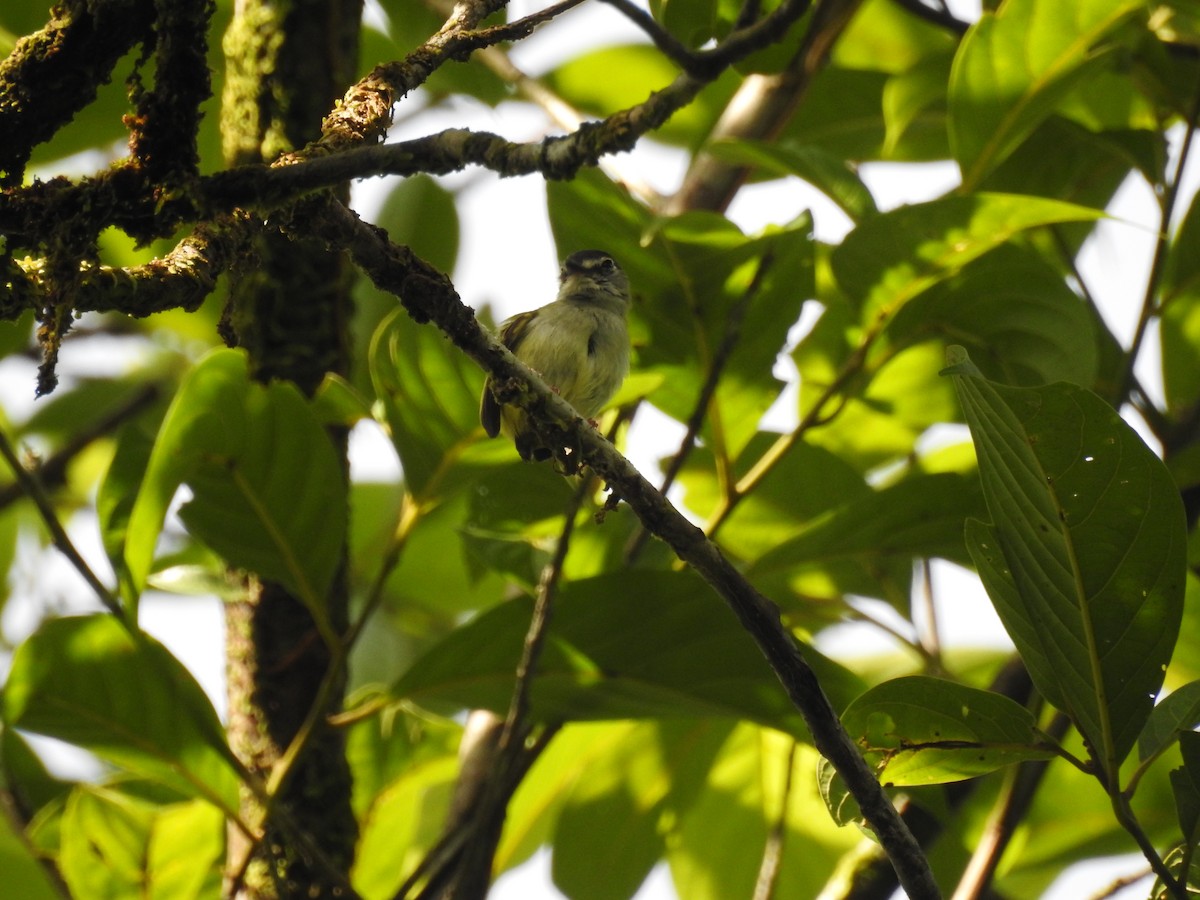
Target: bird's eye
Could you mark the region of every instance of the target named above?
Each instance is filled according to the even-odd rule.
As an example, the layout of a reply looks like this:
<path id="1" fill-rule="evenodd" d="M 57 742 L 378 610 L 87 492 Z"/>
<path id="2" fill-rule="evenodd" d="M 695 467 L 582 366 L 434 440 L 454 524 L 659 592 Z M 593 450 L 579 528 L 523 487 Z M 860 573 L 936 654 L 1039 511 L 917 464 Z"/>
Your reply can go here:
<path id="1" fill-rule="evenodd" d="M 600 261 L 600 271 L 607 274 L 612 272 L 616 268 L 616 264 L 611 258 L 605 257 Z"/>

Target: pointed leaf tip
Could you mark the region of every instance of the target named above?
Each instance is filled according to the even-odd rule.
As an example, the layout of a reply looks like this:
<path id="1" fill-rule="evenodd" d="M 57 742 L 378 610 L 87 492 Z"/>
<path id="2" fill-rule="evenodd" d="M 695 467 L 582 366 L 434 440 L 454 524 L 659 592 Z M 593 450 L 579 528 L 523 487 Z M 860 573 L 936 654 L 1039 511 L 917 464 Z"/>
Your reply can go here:
<path id="1" fill-rule="evenodd" d="M 940 375 L 962 375 L 982 377 L 982 373 L 971 360 L 967 351 L 963 346 L 955 344 L 947 346 L 945 351 L 946 367 L 939 372 Z"/>

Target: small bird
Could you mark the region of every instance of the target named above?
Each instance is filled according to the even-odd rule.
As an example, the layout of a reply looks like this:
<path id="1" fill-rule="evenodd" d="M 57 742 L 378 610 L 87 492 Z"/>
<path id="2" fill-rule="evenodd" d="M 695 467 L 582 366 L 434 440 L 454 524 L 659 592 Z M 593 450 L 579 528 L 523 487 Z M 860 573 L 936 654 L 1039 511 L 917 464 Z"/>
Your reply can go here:
<path id="1" fill-rule="evenodd" d="M 540 376 L 586 419 L 599 412 L 620 386 L 629 369 L 630 346 L 626 317 L 631 301 L 629 279 L 610 255 L 600 250 L 581 250 L 567 257 L 560 272 L 560 288 L 555 301 L 540 308 L 515 315 L 500 324 L 500 338 L 506 347 Z M 578 455 L 565 455 L 566 448 L 551 448 L 532 430 L 526 412 L 514 406 L 501 406 L 493 394 L 490 378 L 483 387 L 480 411 L 481 422 L 487 434 L 493 438 L 502 431 L 513 438 L 521 459 L 542 461 L 557 456 L 569 475 L 578 469 Z"/>

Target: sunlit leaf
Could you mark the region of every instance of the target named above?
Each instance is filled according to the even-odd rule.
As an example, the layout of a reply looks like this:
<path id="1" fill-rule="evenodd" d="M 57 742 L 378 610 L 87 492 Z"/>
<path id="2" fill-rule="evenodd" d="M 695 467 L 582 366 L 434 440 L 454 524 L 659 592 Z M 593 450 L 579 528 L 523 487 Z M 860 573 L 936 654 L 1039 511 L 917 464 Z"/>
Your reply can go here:
<path id="1" fill-rule="evenodd" d="M 891 315 L 924 291 L 955 274 L 969 263 L 1028 229 L 1064 222 L 1095 221 L 1103 215 L 1099 211 L 1057 201 L 1021 195 L 975 194 L 959 195 L 905 207 L 863 221 L 832 254 L 833 270 L 843 291 L 862 304 L 868 321 Z"/>
<path id="2" fill-rule="evenodd" d="M 438 837 L 444 821 L 458 771 L 457 757 L 450 754 L 409 765 L 402 775 L 378 794 L 364 818 L 351 875 L 352 886 L 367 900 L 384 900 L 393 896 Z"/>
<path id="3" fill-rule="evenodd" d="M 742 723 L 734 730 L 708 774 L 706 787 L 683 814 L 677 838 L 670 841 L 667 859 L 679 897 L 711 899 L 752 896 L 761 864 L 761 854 L 744 853 L 745 846 L 764 847 L 775 823 L 782 822 L 784 847 L 804 847 L 804 854 L 783 852 L 776 884 L 779 897 L 818 897 L 838 859 L 862 838 L 855 830 L 839 829 L 826 813 L 810 779 L 818 756 L 807 746 L 792 747 L 786 737 Z M 789 761 L 793 767 L 790 791 L 785 787 Z"/>
<path id="4" fill-rule="evenodd" d="M 842 715 L 843 724 L 883 783 L 900 785 L 937 784 L 979 776 L 1021 760 L 1053 758 L 1054 752 L 1040 740 L 1032 713 L 1001 694 L 971 688 L 948 680 L 919 676 L 912 676 L 890 680 L 872 688 L 851 703 Z"/>
<path id="5" fill-rule="evenodd" d="M 589 767 L 586 778 L 578 778 L 560 814 L 554 835 L 553 880 L 566 895 L 583 900 L 603 900 L 615 896 L 632 896 L 666 849 L 663 832 L 664 819 L 680 816 L 703 787 L 714 758 L 729 734 L 729 723 L 688 722 L 642 723 L 610 752 Z M 596 877 L 597 870 L 605 873 L 603 879 Z"/>
<path id="6" fill-rule="evenodd" d="M 955 158 L 962 169 L 964 185 L 972 189 L 1083 79 L 1096 72 L 1103 61 L 1104 41 L 1127 19 L 1145 5 L 1137 0 L 1077 0 L 1068 4 L 1052 0 L 1009 0 L 993 12 L 985 12 L 961 43 L 950 80 L 951 139 Z"/>

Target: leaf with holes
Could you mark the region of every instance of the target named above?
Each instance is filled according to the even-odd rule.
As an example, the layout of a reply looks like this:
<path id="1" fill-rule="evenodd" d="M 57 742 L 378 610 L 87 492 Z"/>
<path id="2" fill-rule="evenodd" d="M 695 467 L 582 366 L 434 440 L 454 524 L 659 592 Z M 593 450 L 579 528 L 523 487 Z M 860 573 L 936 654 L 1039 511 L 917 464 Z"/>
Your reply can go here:
<path id="1" fill-rule="evenodd" d="M 984 381 L 960 346 L 946 351 L 958 393 L 976 448 L 985 499 L 992 524 L 968 521 L 967 544 L 995 607 L 1043 696 L 1072 717 L 1104 772 L 1112 778 L 1149 717 L 1180 627 L 1185 579 L 1185 521 L 1178 490 L 1164 465 L 1109 405 L 1089 391 L 1063 383 L 1034 388 L 1010 388 Z"/>

